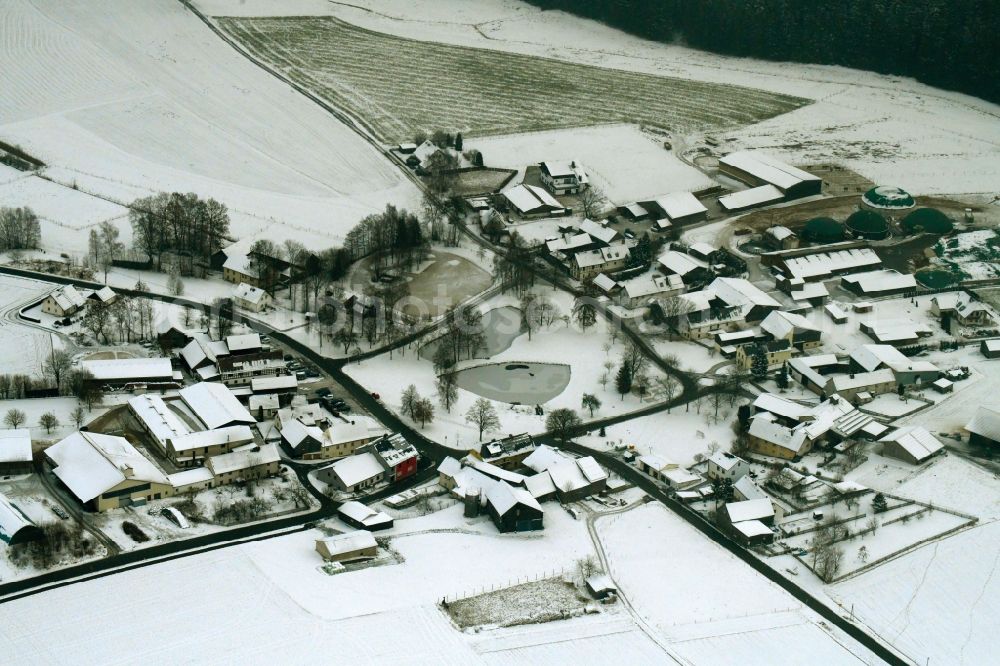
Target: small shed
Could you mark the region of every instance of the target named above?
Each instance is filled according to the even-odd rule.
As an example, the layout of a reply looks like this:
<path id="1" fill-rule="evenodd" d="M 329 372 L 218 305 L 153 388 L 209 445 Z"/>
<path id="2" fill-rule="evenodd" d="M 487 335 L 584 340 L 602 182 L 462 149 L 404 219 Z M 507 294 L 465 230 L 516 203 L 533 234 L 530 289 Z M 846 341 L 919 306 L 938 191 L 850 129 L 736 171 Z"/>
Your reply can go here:
<path id="1" fill-rule="evenodd" d="M 954 389 L 954 383 L 950 380 L 944 378 L 940 378 L 932 382 L 932 386 L 937 393 L 951 393 Z"/>
<path id="2" fill-rule="evenodd" d="M 372 533 L 365 530 L 359 530 L 316 540 L 315 549 L 325 560 L 342 562 L 374 557 L 377 553 L 377 543 Z"/>
<path id="3" fill-rule="evenodd" d="M 984 340 L 981 342 L 980 349 L 981 353 L 988 359 L 993 359 L 1000 358 L 1000 338 L 994 338 L 996 339 Z"/>
<path id="4" fill-rule="evenodd" d="M 591 595 L 598 599 L 603 599 L 612 594 L 617 594 L 617 587 L 608 575 L 603 573 L 593 575 L 587 578 L 585 582 Z"/>

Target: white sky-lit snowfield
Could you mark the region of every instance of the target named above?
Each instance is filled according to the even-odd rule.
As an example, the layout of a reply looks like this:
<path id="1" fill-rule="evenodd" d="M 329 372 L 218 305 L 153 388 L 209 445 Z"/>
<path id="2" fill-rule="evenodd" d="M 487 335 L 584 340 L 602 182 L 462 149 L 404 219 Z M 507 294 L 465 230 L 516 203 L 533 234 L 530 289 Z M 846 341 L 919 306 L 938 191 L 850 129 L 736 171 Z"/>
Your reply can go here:
<path id="1" fill-rule="evenodd" d="M 193 191 L 220 199 L 231 207 L 233 233 L 239 237 L 265 232 L 275 241 L 291 236 L 311 246 L 326 247 L 336 244 L 357 220 L 390 202 L 412 208 L 420 200 L 415 187 L 372 147 L 322 109 L 248 61 L 217 37 L 176 0 L 141 2 L 118 0 L 97 5 L 71 0 L 9 0 L 0 4 L 0 138 L 19 145 L 51 166 L 45 173 L 57 180 L 125 202 L 157 190 Z M 38 213 L 78 227 L 90 219 L 76 211 L 54 211 L 40 199 Z M 126 240 L 130 235 L 124 220 L 120 225 Z M 114 217 L 114 211 L 101 211 L 101 218 Z"/>

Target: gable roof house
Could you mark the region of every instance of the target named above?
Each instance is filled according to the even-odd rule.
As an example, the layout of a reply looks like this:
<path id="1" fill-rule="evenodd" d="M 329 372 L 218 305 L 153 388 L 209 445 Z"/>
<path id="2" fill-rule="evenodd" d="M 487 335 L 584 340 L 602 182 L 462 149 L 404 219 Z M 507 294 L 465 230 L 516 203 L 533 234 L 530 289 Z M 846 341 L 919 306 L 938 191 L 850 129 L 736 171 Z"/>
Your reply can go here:
<path id="1" fill-rule="evenodd" d="M 184 388 L 179 391 L 180 398 L 188 408 L 207 429 L 216 429 L 234 425 L 256 425 L 255 420 L 227 386 L 218 383 L 208 382 L 201 382 Z"/>
<path id="2" fill-rule="evenodd" d="M 125 438 L 89 432 L 75 432 L 44 451 L 47 459 L 54 467 L 53 473 L 82 503 L 90 505 L 96 512 L 138 504 L 168 496 L 172 491 L 172 487 L 164 474 L 128 442 Z"/>
<path id="3" fill-rule="evenodd" d="M 811 450 L 813 442 L 808 436 L 806 430 L 801 426 L 790 428 L 758 415 L 751 420 L 748 435 L 748 444 L 751 451 L 764 455 L 787 460 L 792 460 L 802 456 Z"/>
<path id="4" fill-rule="evenodd" d="M 338 516 L 347 524 L 360 529 L 375 531 L 391 528 L 394 522 L 392 517 L 383 512 L 377 511 L 357 501 L 352 500 L 344 503 L 338 508 Z"/>
<path id="5" fill-rule="evenodd" d="M 258 313 L 262 312 L 272 305 L 272 296 L 264 290 L 258 287 L 245 282 L 241 282 L 233 289 L 233 300 L 235 305 L 240 308 L 249 312 Z"/>
<path id="6" fill-rule="evenodd" d="M 893 371 L 887 368 L 870 372 L 839 375 L 829 378 L 823 393 L 828 397 L 838 393 L 843 399 L 853 403 L 859 403 L 859 394 L 867 393 L 873 396 L 896 391 L 898 386 Z"/>
<path id="7" fill-rule="evenodd" d="M 739 457 L 729 452 L 717 451 L 708 460 L 707 473 L 708 479 L 728 479 L 734 482 L 742 478 L 750 472 L 750 466 L 746 461 Z"/>
<path id="8" fill-rule="evenodd" d="M 347 562 L 375 557 L 377 553 L 378 545 L 374 536 L 368 530 L 357 530 L 357 531 L 340 534 L 316 540 L 315 549 L 325 561 Z"/>
<path id="9" fill-rule="evenodd" d="M 777 310 L 768 314 L 761 323 L 761 330 L 776 340 L 786 340 L 798 350 L 803 351 L 817 347 L 821 344 L 821 329 L 799 314 Z"/>
<path id="10" fill-rule="evenodd" d="M 675 274 L 666 275 L 646 274 L 617 284 L 621 287 L 618 300 L 620 305 L 629 308 L 638 308 L 649 304 L 654 298 L 666 298 L 677 295 L 683 292 L 685 288 L 682 278 Z"/>
<path id="11" fill-rule="evenodd" d="M 571 213 L 547 191 L 540 187 L 524 184 L 519 184 L 501 193 L 501 197 L 504 203 L 519 216 L 524 219 L 553 216 L 562 216 Z"/>
<path id="12" fill-rule="evenodd" d="M 93 291 L 88 295 L 87 299 L 95 302 L 99 302 L 105 305 L 113 304 L 117 299 L 117 295 L 112 288 L 106 285 Z"/>
<path id="13" fill-rule="evenodd" d="M 890 345 L 866 344 L 858 347 L 850 354 L 852 370 L 859 372 L 869 372 L 882 368 L 887 368 L 892 371 L 896 379 L 897 384 L 905 386 L 927 384 L 932 383 L 940 377 L 941 372 L 934 363 L 909 358 L 897 349 Z"/>
<path id="14" fill-rule="evenodd" d="M 478 453 L 480 459 L 503 469 L 511 470 L 522 465 L 523 460 L 535 450 L 536 446 L 531 435 L 523 433 L 516 435 L 511 435 L 482 444 Z"/>
<path id="15" fill-rule="evenodd" d="M 778 340 L 768 340 L 740 346 L 736 348 L 735 356 L 736 364 L 741 370 L 748 371 L 752 368 L 756 354 L 762 349 L 766 360 L 767 371 L 777 370 L 791 359 L 796 350 L 787 339 Z"/>
<path id="16" fill-rule="evenodd" d="M 738 151 L 729 154 L 719 159 L 719 170 L 723 173 L 755 187 L 770 185 L 779 191 L 783 199 L 793 199 L 805 196 L 820 194 L 822 190 L 822 179 L 810 173 L 781 161 L 767 154 L 759 152 Z"/>
<path id="17" fill-rule="evenodd" d="M 899 429 L 879 440 L 883 444 L 882 455 L 902 460 L 914 465 L 920 464 L 944 450 L 944 445 L 925 428 L 921 426 L 907 426 Z"/>
<path id="18" fill-rule="evenodd" d="M 499 481 L 486 492 L 486 508 L 491 519 L 501 533 L 512 532 L 530 531 L 543 529 L 543 511 L 536 499 L 525 489 L 511 486 L 503 481 Z"/>
<path id="19" fill-rule="evenodd" d="M 86 300 L 73 285 L 65 285 L 54 290 L 47 295 L 42 302 L 42 312 L 58 317 L 64 317 L 71 316 L 81 310 L 86 304 Z"/>
<path id="20" fill-rule="evenodd" d="M 657 260 L 661 271 L 669 275 L 674 274 L 679 276 L 685 285 L 703 284 L 711 275 L 705 262 L 700 261 L 682 252 L 675 250 L 668 250 L 660 255 Z"/>
<path id="21" fill-rule="evenodd" d="M 575 194 L 586 188 L 589 182 L 586 173 L 576 161 L 546 161 L 539 164 L 542 184 L 556 195 Z"/>
<path id="22" fill-rule="evenodd" d="M 630 250 L 625 244 L 620 244 L 578 253 L 574 255 L 569 267 L 571 275 L 578 280 L 585 281 L 592 278 L 601 273 L 614 273 L 625 268 L 630 258 Z"/>
<path id="23" fill-rule="evenodd" d="M 252 267 L 250 257 L 247 253 L 234 252 L 226 254 L 226 259 L 222 265 L 223 277 L 226 281 L 236 284 L 245 284 L 256 287 L 260 287 L 260 278 L 256 269 Z"/>

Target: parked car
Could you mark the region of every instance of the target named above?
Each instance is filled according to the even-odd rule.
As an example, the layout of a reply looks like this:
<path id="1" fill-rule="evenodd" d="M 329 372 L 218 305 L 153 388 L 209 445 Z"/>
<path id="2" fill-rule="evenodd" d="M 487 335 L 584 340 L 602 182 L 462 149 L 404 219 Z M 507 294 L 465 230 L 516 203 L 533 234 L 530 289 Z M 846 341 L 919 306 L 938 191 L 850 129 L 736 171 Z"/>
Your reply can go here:
<path id="1" fill-rule="evenodd" d="M 53 513 L 58 517 L 63 520 L 69 519 L 69 514 L 58 505 L 53 505 L 52 508 Z"/>
<path id="2" fill-rule="evenodd" d="M 331 396 L 331 392 L 329 388 L 325 387 L 316 390 L 316 395 L 322 398 Z"/>
<path id="3" fill-rule="evenodd" d="M 636 233 L 631 229 L 626 229 L 623 233 L 623 237 L 630 239 L 635 239 L 636 237 Z"/>

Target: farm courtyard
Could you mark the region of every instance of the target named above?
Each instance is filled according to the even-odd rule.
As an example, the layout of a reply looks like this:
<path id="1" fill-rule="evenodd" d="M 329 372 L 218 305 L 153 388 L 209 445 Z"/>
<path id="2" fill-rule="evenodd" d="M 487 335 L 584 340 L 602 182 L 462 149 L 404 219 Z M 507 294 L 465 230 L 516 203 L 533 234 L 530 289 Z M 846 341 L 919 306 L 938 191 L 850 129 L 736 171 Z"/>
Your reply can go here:
<path id="1" fill-rule="evenodd" d="M 329 17 L 219 18 L 219 25 L 254 54 L 300 84 L 365 121 L 377 135 L 389 142 L 409 140 L 415 132 L 446 128 L 478 136 L 619 122 L 651 125 L 670 130 L 700 130 L 741 126 L 767 119 L 806 105 L 807 99 L 735 86 L 656 76 L 509 53 L 413 40 L 374 32 Z"/>

